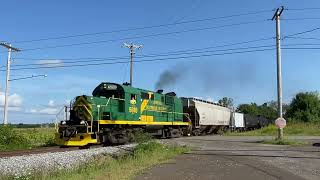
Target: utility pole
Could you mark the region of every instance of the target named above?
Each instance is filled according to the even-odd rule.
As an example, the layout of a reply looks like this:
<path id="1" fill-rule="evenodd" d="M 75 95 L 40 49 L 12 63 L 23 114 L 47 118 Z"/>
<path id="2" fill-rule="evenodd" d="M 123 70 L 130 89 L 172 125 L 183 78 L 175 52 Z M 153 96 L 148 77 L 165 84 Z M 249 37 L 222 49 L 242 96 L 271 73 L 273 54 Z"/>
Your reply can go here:
<path id="1" fill-rule="evenodd" d="M 5 98 L 4 111 L 4 115 L 3 124 L 6 125 L 8 124 L 8 104 L 9 98 L 8 100 L 9 92 L 10 71 L 11 57 L 11 52 L 16 52 L 20 51 L 19 49 L 11 46 L 11 44 L 3 42 L 0 42 L 0 45 L 8 49 L 8 54 L 6 70 L 6 81 Z"/>
<path id="2" fill-rule="evenodd" d="M 130 50 L 130 86 L 132 86 L 133 82 L 133 57 L 135 53 L 134 51 L 135 49 L 139 49 L 143 47 L 142 45 L 136 45 L 132 43 L 130 44 L 124 43 L 124 45 L 122 46 L 129 48 Z"/>
<path id="3" fill-rule="evenodd" d="M 284 8 L 282 5 L 281 7 L 276 9 L 275 13 L 273 16 L 272 20 L 276 20 L 276 43 L 277 51 L 276 49 L 277 59 L 277 93 L 278 99 L 277 97 L 278 107 L 278 119 L 276 120 L 276 124 L 278 127 L 278 140 L 282 140 L 283 138 L 283 129 L 286 123 L 287 122 L 283 119 L 282 102 L 282 76 L 281 57 L 281 48 L 280 39 L 281 41 L 280 32 L 280 17 L 284 9 Z"/>

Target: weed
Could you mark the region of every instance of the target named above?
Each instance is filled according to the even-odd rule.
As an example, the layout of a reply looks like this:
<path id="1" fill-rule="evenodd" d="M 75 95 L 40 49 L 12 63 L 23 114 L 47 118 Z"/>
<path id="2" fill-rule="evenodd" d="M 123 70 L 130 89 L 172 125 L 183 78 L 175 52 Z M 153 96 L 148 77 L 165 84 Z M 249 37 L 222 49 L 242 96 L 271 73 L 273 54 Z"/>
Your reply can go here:
<path id="1" fill-rule="evenodd" d="M 28 149 L 37 147 L 44 146 L 54 145 L 54 129 L 52 128 L 14 128 L 10 126 L 0 126 L 0 151 L 4 151 L 22 149 Z"/>
<path id="2" fill-rule="evenodd" d="M 30 179 L 53 180 L 62 180 L 67 179 L 74 180 L 99 179 L 103 180 L 108 179 L 114 180 L 123 179 L 130 179 L 144 170 L 160 163 L 162 163 L 177 155 L 188 151 L 190 148 L 178 146 L 164 145 L 160 143 L 151 140 L 151 141 L 141 143 L 136 146 L 132 153 L 128 154 L 123 154 L 114 158 L 115 157 L 101 155 L 96 157 L 90 161 L 71 170 L 62 170 L 47 172 L 38 172 L 29 177 Z"/>
<path id="3" fill-rule="evenodd" d="M 299 123 L 291 122 L 287 124 L 287 125 L 284 129 L 284 133 L 285 135 L 289 135 L 312 136 L 320 136 L 320 123 Z M 238 133 L 236 132 L 229 132 L 224 135 L 241 136 L 276 136 L 278 131 L 276 126 L 272 124 L 263 128 L 256 130 Z"/>

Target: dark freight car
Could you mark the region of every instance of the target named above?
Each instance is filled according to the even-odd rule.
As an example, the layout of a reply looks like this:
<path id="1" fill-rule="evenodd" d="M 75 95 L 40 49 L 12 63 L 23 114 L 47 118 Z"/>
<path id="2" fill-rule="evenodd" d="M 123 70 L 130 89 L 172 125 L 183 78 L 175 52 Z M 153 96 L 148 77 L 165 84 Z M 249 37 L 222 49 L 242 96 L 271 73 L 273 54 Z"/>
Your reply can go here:
<path id="1" fill-rule="evenodd" d="M 270 124 L 271 122 L 272 121 L 268 119 L 263 116 L 260 115 L 256 116 L 248 114 L 244 114 L 245 128 L 247 130 L 252 130 L 261 128 L 266 126 Z"/>

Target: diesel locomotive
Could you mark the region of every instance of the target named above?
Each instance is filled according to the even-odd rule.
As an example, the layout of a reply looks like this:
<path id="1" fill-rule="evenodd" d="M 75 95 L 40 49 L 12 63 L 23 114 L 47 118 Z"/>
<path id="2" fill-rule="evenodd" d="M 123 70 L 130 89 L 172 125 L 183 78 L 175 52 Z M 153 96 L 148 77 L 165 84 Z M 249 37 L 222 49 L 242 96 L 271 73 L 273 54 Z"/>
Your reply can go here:
<path id="1" fill-rule="evenodd" d="M 153 135 L 167 138 L 174 137 L 178 137 L 189 132 L 192 125 L 188 114 L 183 113 L 183 108 L 182 101 L 172 92 L 163 94 L 162 91 L 154 92 L 132 87 L 128 84 L 120 84 L 105 82 L 97 86 L 92 93 L 92 96 L 85 96 L 87 95 L 78 96 L 71 102 L 70 109 L 70 116 L 69 120 L 61 121 L 56 136 L 56 143 L 61 146 L 83 146 L 100 143 L 107 144 L 120 144 L 132 141 L 136 131 L 142 131 L 147 132 Z"/>
<path id="2" fill-rule="evenodd" d="M 233 111 L 228 108 L 215 103 L 195 98 L 178 98 L 174 92 L 165 93 L 161 90 L 155 92 L 132 87 L 130 84 L 120 84 L 107 82 L 103 82 L 94 89 L 91 96 L 84 95 L 78 96 L 70 103 L 69 112 L 69 118 L 60 122 L 58 126 L 58 131 L 56 134 L 56 144 L 63 146 L 86 146 L 92 144 L 123 144 L 134 140 L 134 136 L 137 132 L 142 131 L 152 135 L 164 138 L 170 138 L 191 135 L 216 134 L 224 131 L 228 129 L 240 131 L 249 130 L 264 127 L 272 122 L 262 116 L 252 116 Z"/>

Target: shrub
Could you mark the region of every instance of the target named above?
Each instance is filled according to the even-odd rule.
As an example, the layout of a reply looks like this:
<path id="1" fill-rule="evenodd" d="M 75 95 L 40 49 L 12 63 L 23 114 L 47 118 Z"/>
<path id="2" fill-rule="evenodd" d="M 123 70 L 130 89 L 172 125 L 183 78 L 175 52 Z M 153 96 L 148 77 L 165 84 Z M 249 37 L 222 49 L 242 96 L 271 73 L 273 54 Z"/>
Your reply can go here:
<path id="1" fill-rule="evenodd" d="M 30 143 L 27 139 L 20 134 L 15 131 L 14 130 L 12 127 L 8 126 L 0 126 L 0 149 L 9 149 L 13 147 L 28 147 Z"/>
<path id="2" fill-rule="evenodd" d="M 294 121 L 313 122 L 320 122 L 320 100 L 318 94 L 315 92 L 307 92 L 303 93 L 298 93 L 293 99 L 286 114 L 286 118 L 290 119 Z"/>

